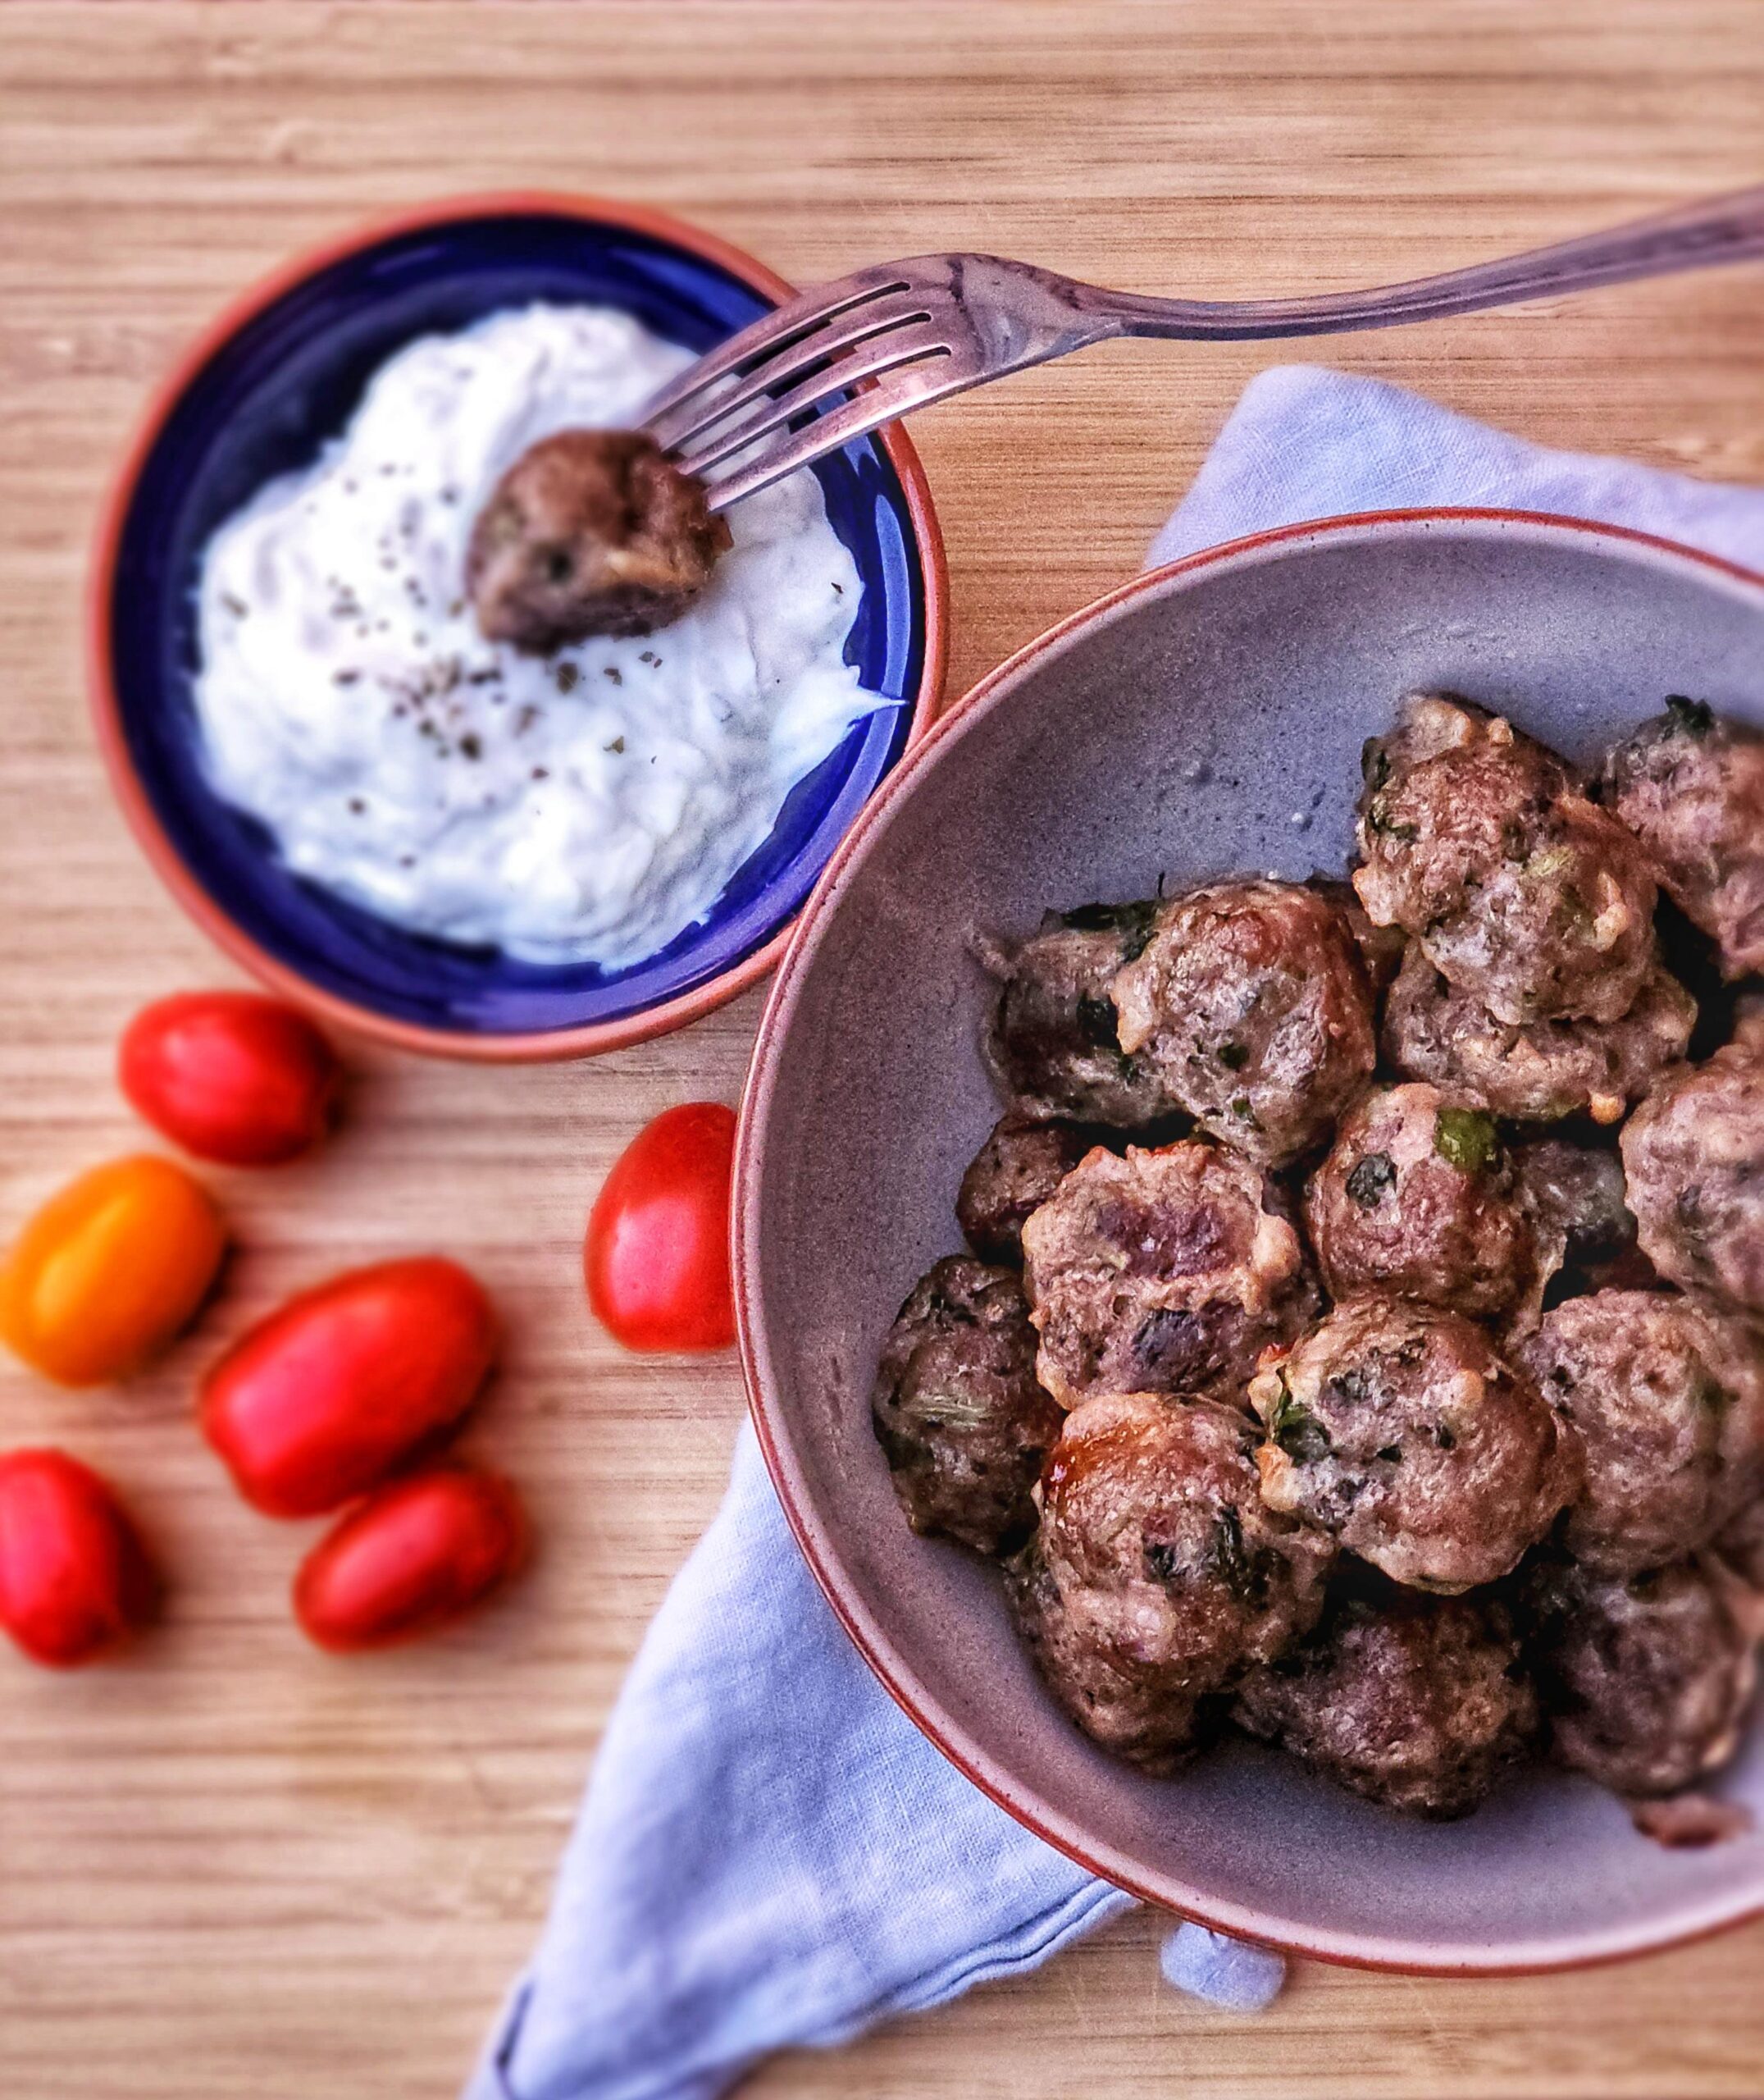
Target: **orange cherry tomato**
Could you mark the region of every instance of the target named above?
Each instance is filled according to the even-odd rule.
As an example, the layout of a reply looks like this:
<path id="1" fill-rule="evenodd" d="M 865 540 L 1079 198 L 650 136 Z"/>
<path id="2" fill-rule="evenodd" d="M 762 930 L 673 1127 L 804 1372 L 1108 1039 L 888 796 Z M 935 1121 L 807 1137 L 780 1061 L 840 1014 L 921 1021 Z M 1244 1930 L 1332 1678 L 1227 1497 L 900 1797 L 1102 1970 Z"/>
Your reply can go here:
<path id="1" fill-rule="evenodd" d="M 247 1166 L 281 1163 L 308 1150 L 326 1134 L 337 1088 L 340 1068 L 328 1040 L 303 1014 L 278 1000 L 243 991 L 183 993 L 156 1002 L 135 1016 L 121 1040 L 117 1071 L 121 1090 L 139 1115 L 182 1148 L 205 1160 Z"/>
<path id="2" fill-rule="evenodd" d="M 735 1325 L 729 1253 L 729 1234 L 736 1117 L 720 1103 L 691 1103 L 667 1111 L 644 1128 L 615 1163 L 590 1211 L 585 1251 L 585 1274 L 590 1308 L 616 1339 L 628 1349 L 642 1351 L 698 1351 L 726 1347 L 734 1338 Z"/>
<path id="3" fill-rule="evenodd" d="M 385 1262 L 342 1274 L 293 1299 L 247 1331 L 207 1376 L 200 1399 L 201 1428 L 246 1500 L 267 1515 L 293 1518 L 327 1513 L 371 1487 L 449 1433 L 471 1404 L 490 1368 L 496 1342 L 495 1315 L 483 1288 L 458 1264 L 436 1256 Z"/>
<path id="4" fill-rule="evenodd" d="M 481 1600 L 524 1559 L 527 1533 L 523 1513 L 512 1486 L 499 1476 L 451 1465 L 396 1481 L 353 1507 L 310 1553 L 299 1571 L 294 1593 L 295 1616 L 308 1637 L 321 1648 L 340 1653 L 384 1646 L 424 1633 L 455 1618 Z"/>
<path id="5" fill-rule="evenodd" d="M 139 1535 L 112 1491 L 97 1473 L 64 1453 L 52 1449 L 21 1449 L 0 1457 L 0 1625 L 26 1655 L 46 1666 L 70 1667 L 89 1661 L 114 1646 L 150 1616 L 157 1587 Z"/>
<path id="6" fill-rule="evenodd" d="M 214 1281 L 226 1245 L 225 1226 L 211 1197 L 182 1167 L 162 1157 L 142 1154 L 94 1167 L 59 1191 L 27 1222 L 0 1273 L 0 1337 L 27 1363 L 60 1383 L 80 1386 L 120 1378 L 151 1360 L 191 1321 Z"/>

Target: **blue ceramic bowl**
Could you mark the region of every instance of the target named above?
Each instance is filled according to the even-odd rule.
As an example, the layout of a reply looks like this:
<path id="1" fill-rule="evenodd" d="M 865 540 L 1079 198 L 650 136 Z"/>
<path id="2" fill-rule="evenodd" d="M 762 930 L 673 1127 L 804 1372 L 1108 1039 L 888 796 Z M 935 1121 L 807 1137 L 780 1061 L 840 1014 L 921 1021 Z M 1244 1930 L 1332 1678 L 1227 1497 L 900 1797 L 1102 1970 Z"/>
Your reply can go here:
<path id="1" fill-rule="evenodd" d="M 340 1025 L 419 1051 L 492 1061 L 595 1053 L 681 1025 L 754 982 L 776 961 L 790 923 L 863 803 L 933 717 L 944 671 L 942 549 L 922 469 L 898 429 L 850 445 L 817 467 L 832 523 L 854 557 L 865 588 L 846 654 L 868 688 L 898 703 L 869 716 L 791 793 L 769 838 L 740 869 L 709 916 L 651 959 L 615 973 L 590 965 L 540 966 L 404 932 L 289 872 L 260 824 L 215 797 L 199 768 L 192 685 L 198 658 L 194 590 L 202 549 L 215 527 L 270 478 L 305 465 L 344 427 L 373 371 L 413 337 L 466 327 L 496 311 L 542 299 L 619 307 L 660 336 L 701 351 L 745 325 L 791 290 L 761 265 L 710 236 L 652 212 L 599 200 L 522 195 L 443 203 L 306 255 L 241 301 L 195 347 L 155 404 L 121 477 L 100 533 L 91 606 L 92 683 L 99 737 L 125 810 L 163 878 L 209 934 L 258 976 Z"/>

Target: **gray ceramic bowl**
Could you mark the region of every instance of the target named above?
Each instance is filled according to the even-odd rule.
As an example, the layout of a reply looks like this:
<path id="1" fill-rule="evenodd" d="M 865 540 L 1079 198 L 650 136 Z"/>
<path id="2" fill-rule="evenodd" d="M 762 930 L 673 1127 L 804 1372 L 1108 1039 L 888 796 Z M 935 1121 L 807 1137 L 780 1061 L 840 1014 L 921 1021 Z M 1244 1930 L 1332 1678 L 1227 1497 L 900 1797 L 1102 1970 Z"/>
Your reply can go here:
<path id="1" fill-rule="evenodd" d="M 867 1414 L 877 1345 L 914 1279 L 959 1241 L 950 1208 L 960 1171 L 998 1112 L 977 1048 L 988 990 L 965 945 L 969 929 L 1024 933 L 1043 911 L 1251 870 L 1297 877 L 1345 862 L 1361 746 L 1408 688 L 1441 685 L 1470 694 L 1579 759 L 1680 691 L 1764 722 L 1764 580 L 1657 542 L 1570 523 L 1504 514 L 1430 513 L 1336 521 L 1243 541 L 1145 576 L 1055 630 L 991 675 L 886 784 L 829 869 L 805 914 L 769 1003 L 743 1116 L 736 1238 L 742 1345 L 755 1417 L 785 1507 L 834 1607 L 890 1691 L 957 1764 L 1023 1822 L 1100 1874 L 1148 1899 L 1229 1931 L 1329 1959 L 1448 1974 L 1562 1967 L 1661 1947 L 1764 1911 L 1764 1833 L 1701 1852 L 1666 1851 L 1636 1834 L 1620 1804 L 1584 1783 L 1540 1769 L 1459 1824 L 1420 1824 L 1351 1797 L 1269 1751 L 1234 1743 L 1175 1781 L 1152 1782 L 1096 1750 L 1053 1706 L 1010 1629 L 995 1574 L 956 1549 L 914 1538 L 899 1513 Z M 1764 1819 L 1764 1728 L 1723 1785 Z"/>

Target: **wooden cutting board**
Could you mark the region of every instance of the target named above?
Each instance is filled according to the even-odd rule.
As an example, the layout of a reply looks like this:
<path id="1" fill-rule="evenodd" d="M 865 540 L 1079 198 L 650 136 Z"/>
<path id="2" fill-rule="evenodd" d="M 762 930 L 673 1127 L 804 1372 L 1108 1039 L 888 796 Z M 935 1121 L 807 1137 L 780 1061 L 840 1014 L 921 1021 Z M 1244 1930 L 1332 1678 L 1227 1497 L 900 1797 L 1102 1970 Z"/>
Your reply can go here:
<path id="1" fill-rule="evenodd" d="M 1127 287 L 1248 295 L 1398 277 L 1552 237 L 1764 172 L 1764 16 L 1753 0 L 1182 0 L 1174 4 L 312 5 L 303 0 L 20 4 L 0 19 L 0 1232 L 75 1168 L 142 1142 L 109 1078 L 118 1026 L 148 997 L 230 975 L 161 893 L 113 814 L 82 718 L 80 592 L 93 505 L 149 382 L 220 302 L 290 250 L 381 208 L 476 187 L 554 185 L 643 198 L 698 218 L 803 281 L 927 247 L 991 247 Z M 170 1623 L 124 1665 L 64 1681 L 0 1655 L 0 2083 L 20 2100 L 426 2100 L 453 2092 L 534 1933 L 598 1731 L 648 1616 L 718 1498 L 742 1399 L 733 1364 L 633 1361 L 595 1331 L 579 1290 L 579 1234 L 601 1174 L 634 1128 L 670 1102 L 736 1096 L 759 1007 L 753 998 L 686 1034 L 587 1066 L 485 1072 L 362 1054 L 348 1130 L 321 1159 L 275 1176 L 217 1176 L 242 1244 L 225 1299 L 165 1367 L 123 1390 L 68 1397 L 0 1366 L 0 1440 L 66 1440 L 126 1483 L 175 1572 Z M 756 2082 L 768 2094 L 1326 2096 L 1750 2095 L 1764 2091 L 1764 1927 L 1620 1970 L 1541 1981 L 1433 1984 L 1304 1966 L 1275 2011 L 1245 2020 L 1185 2002 L 1157 1980 L 1158 1920 L 1141 1915 L 1051 1967 L 827 2057 L 781 2061 Z M 306 1533 L 251 1517 L 188 1426 L 191 1376 L 224 1337 L 291 1286 L 358 1258 L 440 1244 L 479 1268 L 508 1313 L 509 1361 L 471 1439 L 526 1486 L 543 1546 L 529 1581 L 472 1626 L 416 1652 L 344 1665 L 307 1650 L 289 1624 L 285 1590 Z M 952 690 L 1132 568 L 1265 348 L 1137 345 L 1046 369 L 927 415 L 916 429 L 941 507 L 954 583 Z M 1532 436 L 1725 478 L 1764 481 L 1764 274 L 1754 269 L 1314 347 L 1311 355 L 1415 386 Z"/>

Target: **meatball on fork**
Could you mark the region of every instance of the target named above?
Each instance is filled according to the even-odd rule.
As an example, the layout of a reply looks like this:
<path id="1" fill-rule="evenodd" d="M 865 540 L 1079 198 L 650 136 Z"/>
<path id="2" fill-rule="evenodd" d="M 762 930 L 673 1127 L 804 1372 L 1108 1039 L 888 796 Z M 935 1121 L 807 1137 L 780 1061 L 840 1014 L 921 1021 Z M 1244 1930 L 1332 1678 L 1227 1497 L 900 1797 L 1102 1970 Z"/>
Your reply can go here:
<path id="1" fill-rule="evenodd" d="M 485 637 L 541 655 L 595 635 L 641 636 L 679 615 L 705 589 L 716 560 L 732 544 L 727 522 L 710 512 L 704 485 L 679 471 L 651 438 L 639 431 L 565 430 L 533 445 L 504 474 L 476 522 L 467 556 L 465 582 Z"/>

